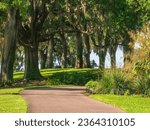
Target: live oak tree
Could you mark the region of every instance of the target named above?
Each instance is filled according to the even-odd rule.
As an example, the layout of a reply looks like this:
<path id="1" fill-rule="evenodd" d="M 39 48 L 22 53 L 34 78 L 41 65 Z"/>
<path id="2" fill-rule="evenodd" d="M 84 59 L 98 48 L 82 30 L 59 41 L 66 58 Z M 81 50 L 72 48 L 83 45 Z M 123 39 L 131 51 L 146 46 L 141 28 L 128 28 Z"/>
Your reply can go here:
<path id="1" fill-rule="evenodd" d="M 20 16 L 23 16 L 24 12 L 26 12 L 26 2 L 20 1 L 21 0 L 16 0 L 6 1 L 2 0 L 0 3 L 0 10 L 2 13 L 1 18 L 2 16 L 4 27 L 5 25 L 4 38 L 5 38 L 4 41 L 2 49 L 2 54 L 1 69 L 0 78 L 1 76 L 1 81 L 12 81 L 13 79 L 13 66 L 15 59 L 15 55 L 16 45 L 18 38 L 18 31 Z M 6 17 L 8 18 L 5 18 Z M 2 25 L 1 26 L 2 28 Z"/>
<path id="2" fill-rule="evenodd" d="M 95 32 L 98 31 L 98 37 L 100 37 L 98 41 L 97 46 L 99 49 L 99 52 L 101 52 L 100 50 L 104 50 L 106 48 L 104 47 L 109 48 L 110 52 L 111 60 L 111 64 L 114 69 L 116 66 L 116 59 L 115 61 L 116 53 L 116 49 L 119 43 L 120 44 L 127 47 L 130 42 L 130 34 L 129 36 L 130 31 L 135 31 L 139 30 L 142 26 L 144 22 L 148 21 L 149 17 L 149 15 L 150 1 L 142 0 L 137 1 L 131 0 L 126 0 L 120 1 L 116 0 L 110 1 L 112 0 L 104 1 L 103 0 L 98 2 L 93 0 L 93 4 L 96 5 L 97 5 L 95 10 L 94 8 L 92 12 L 94 14 L 91 16 L 97 16 L 96 20 Z M 103 62 L 100 59 L 100 65 L 102 69 L 103 67 Z M 95 38 L 94 36 L 93 39 L 94 43 L 97 40 L 94 40 Z M 99 58 L 102 59 L 102 56 Z M 106 41 L 106 42 L 103 41 L 107 40 Z M 107 49 L 104 51 L 105 52 Z"/>
<path id="3" fill-rule="evenodd" d="M 20 10 L 16 7 L 12 5 L 10 5 L 7 9 L 7 19 L 5 29 L 5 39 L 4 44 L 2 49 L 2 53 L 1 70 L 1 81 L 10 81 L 8 80 L 12 81 L 13 79 L 13 66 L 15 59 L 15 54 L 16 46 L 18 27 L 19 11 Z"/>
<path id="4" fill-rule="evenodd" d="M 25 63 L 25 69 L 24 78 L 31 80 L 33 79 L 38 80 L 43 78 L 40 73 L 39 68 L 39 58 L 41 62 L 41 68 L 49 67 L 50 68 L 54 67 L 54 61 L 59 61 L 59 65 L 63 68 L 69 67 L 84 68 L 82 67 L 91 68 L 90 60 L 90 56 L 91 50 L 97 50 L 97 54 L 99 55 L 100 68 L 104 69 L 106 53 L 108 49 L 111 57 L 111 64 L 112 68 L 116 68 L 116 52 L 118 45 L 122 45 L 126 51 L 126 52 L 130 51 L 129 44 L 131 40 L 130 33 L 142 29 L 144 23 L 150 20 L 150 0 L 121 0 L 123 1 L 115 0 L 98 0 L 51 0 L 9 0 L 11 1 L 2 0 L 0 3 L 0 20 L 1 28 L 6 24 L 5 32 L 6 32 L 4 36 L 4 30 L 0 30 L 0 40 L 3 44 L 3 50 L 1 55 L 2 59 L 1 68 L 1 80 L 5 81 L 13 79 L 13 65 L 15 58 L 16 43 L 24 47 Z"/>

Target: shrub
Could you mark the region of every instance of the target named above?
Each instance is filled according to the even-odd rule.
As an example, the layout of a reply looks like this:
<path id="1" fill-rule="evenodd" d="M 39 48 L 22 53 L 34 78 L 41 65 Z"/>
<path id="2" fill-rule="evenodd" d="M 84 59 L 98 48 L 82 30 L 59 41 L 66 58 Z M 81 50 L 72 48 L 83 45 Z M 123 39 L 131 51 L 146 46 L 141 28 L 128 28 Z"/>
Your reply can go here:
<path id="1" fill-rule="evenodd" d="M 92 93 L 107 94 L 114 94 L 121 95 L 133 93 L 133 87 L 132 82 L 128 79 L 126 77 L 124 73 L 120 71 L 116 70 L 114 70 L 109 71 L 105 71 L 103 77 L 102 75 L 101 81 L 100 79 L 96 85 L 96 82 L 93 86 L 93 83 L 90 82 L 86 84 L 87 89 L 91 88 L 93 89 L 89 89 L 94 92 Z"/>
<path id="2" fill-rule="evenodd" d="M 133 87 L 132 83 L 130 79 L 127 79 L 126 75 L 122 72 L 116 72 L 116 74 L 115 72 L 113 76 L 114 80 L 114 85 L 113 90 L 114 88 L 114 94 L 123 95 L 128 91 L 128 94 L 133 92 Z"/>
<path id="3" fill-rule="evenodd" d="M 97 89 L 97 93 L 106 94 L 111 93 L 112 87 L 114 83 L 112 75 L 110 75 L 106 73 L 105 72 L 102 78 L 99 82 L 100 82 L 99 85 L 99 87 Z"/>
<path id="4" fill-rule="evenodd" d="M 11 81 L 6 81 L 4 82 L 0 82 L 0 87 L 10 87 L 14 86 L 14 83 Z"/>
<path id="5" fill-rule="evenodd" d="M 86 90 L 88 93 L 92 93 L 93 94 L 97 92 L 98 84 L 100 84 L 96 81 L 89 81 L 86 85 Z"/>
<path id="6" fill-rule="evenodd" d="M 129 96 L 130 95 L 130 91 L 128 89 L 124 94 L 124 96 Z"/>
<path id="7" fill-rule="evenodd" d="M 141 94 L 146 96 L 150 96 L 150 75 L 148 76 L 143 77 L 145 78 L 141 77 L 138 77 L 135 83 L 136 91 L 137 94 Z"/>
<path id="8" fill-rule="evenodd" d="M 97 69 L 67 69 L 69 70 L 58 71 L 54 73 L 51 74 L 48 78 L 48 84 L 51 85 L 85 85 L 88 81 L 93 80 L 97 80 L 99 76 L 99 70 Z"/>
<path id="9" fill-rule="evenodd" d="M 141 78 L 141 76 L 145 77 L 145 76 L 150 74 L 150 60 L 148 59 L 143 59 L 145 60 L 141 59 L 143 60 L 139 60 L 134 64 L 133 69 L 133 71 L 138 75 L 136 76 L 140 76 Z"/>

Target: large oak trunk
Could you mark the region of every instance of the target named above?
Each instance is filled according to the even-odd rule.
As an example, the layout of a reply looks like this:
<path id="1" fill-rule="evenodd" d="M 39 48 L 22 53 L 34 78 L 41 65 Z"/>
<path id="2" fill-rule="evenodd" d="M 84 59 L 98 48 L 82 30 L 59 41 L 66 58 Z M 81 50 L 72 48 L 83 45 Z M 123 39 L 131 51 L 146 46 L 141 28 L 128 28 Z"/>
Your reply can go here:
<path id="1" fill-rule="evenodd" d="M 68 52 L 67 48 L 68 48 L 67 42 L 65 36 L 64 32 L 63 34 L 62 32 L 61 35 L 60 35 L 62 40 L 63 46 L 62 57 L 61 55 L 62 66 L 60 67 L 64 68 L 67 68 L 67 50 Z"/>
<path id="2" fill-rule="evenodd" d="M 77 44 L 77 50 L 76 63 L 76 68 L 83 68 L 83 46 L 82 37 L 80 33 L 78 33 L 76 34 Z"/>
<path id="3" fill-rule="evenodd" d="M 31 37 L 32 42 L 31 42 L 30 46 L 26 46 L 24 47 L 25 51 L 25 69 L 24 78 L 28 80 L 41 80 L 42 78 L 42 77 L 39 70 L 38 55 L 38 51 L 39 43 L 37 41 L 37 32 L 35 27 L 33 26 L 31 30 L 32 30 Z"/>
<path id="4" fill-rule="evenodd" d="M 0 35 L 0 71 L 1 73 L 1 69 L 2 57 L 2 51 L 4 43 L 4 37 Z"/>
<path id="5" fill-rule="evenodd" d="M 47 51 L 45 50 L 41 50 L 39 51 L 40 55 L 40 65 L 41 69 L 45 69 L 46 67 L 47 55 Z"/>
<path id="6" fill-rule="evenodd" d="M 109 49 L 111 61 L 111 68 L 116 68 L 116 54 L 117 46 L 113 45 L 112 46 L 111 45 Z"/>
<path id="7" fill-rule="evenodd" d="M 98 33 L 98 37 L 99 51 L 99 67 L 100 69 L 104 69 L 105 67 L 105 59 L 107 51 L 106 43 L 107 45 L 108 43 L 108 38 L 107 40 L 105 39 L 104 39 L 103 35 L 103 31 L 99 32 Z"/>
<path id="8" fill-rule="evenodd" d="M 83 67 L 87 68 L 91 68 L 90 59 L 90 52 L 91 54 L 90 49 L 90 44 L 89 37 L 86 33 L 84 36 L 85 45 L 85 49 L 83 50 L 85 50 L 84 54 L 85 60 L 85 66 Z"/>
<path id="9" fill-rule="evenodd" d="M 25 47 L 25 73 L 24 78 L 28 80 L 40 80 L 42 77 L 39 70 L 38 63 L 38 46 L 33 48 L 29 47 Z"/>
<path id="10" fill-rule="evenodd" d="M 106 49 L 104 48 L 100 48 L 99 51 L 99 67 L 100 69 L 104 69 L 105 67 L 105 61 L 106 53 Z"/>
<path id="11" fill-rule="evenodd" d="M 1 73 L 1 81 L 12 81 L 13 79 L 13 68 L 15 57 L 16 46 L 17 30 L 17 26 L 19 15 L 19 10 L 13 7 L 10 7 L 8 10 L 8 20 L 6 25 L 5 36 L 5 42 L 3 47 L 2 56 Z"/>
<path id="12" fill-rule="evenodd" d="M 37 10 L 38 5 L 35 0 L 34 2 L 33 0 L 31 1 L 30 2 L 31 6 L 31 10 L 30 14 L 31 16 L 30 31 L 28 32 L 32 33 L 30 35 L 30 42 L 26 43 L 28 44 L 28 46 L 24 46 L 25 50 L 25 69 L 24 78 L 28 80 L 39 80 L 43 79 L 43 78 L 40 73 L 39 69 L 38 65 L 39 67 L 38 58 L 38 51 L 39 43 L 38 38 L 40 30 L 43 24 L 43 18 L 42 22 L 38 23 L 39 22 L 37 21 L 41 19 L 38 19 L 38 13 L 39 13 Z"/>
<path id="13" fill-rule="evenodd" d="M 47 60 L 47 64 L 46 62 L 47 65 L 47 68 L 53 68 L 54 64 L 53 63 L 53 57 L 54 43 L 54 38 L 53 36 L 49 43 L 48 48 Z"/>

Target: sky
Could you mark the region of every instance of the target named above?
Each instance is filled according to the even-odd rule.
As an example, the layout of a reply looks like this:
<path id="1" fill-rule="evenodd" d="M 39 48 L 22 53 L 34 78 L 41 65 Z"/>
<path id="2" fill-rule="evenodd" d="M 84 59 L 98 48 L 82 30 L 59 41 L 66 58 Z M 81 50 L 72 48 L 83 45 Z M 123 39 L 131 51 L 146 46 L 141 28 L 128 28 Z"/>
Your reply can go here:
<path id="1" fill-rule="evenodd" d="M 123 47 L 119 45 L 116 52 L 116 61 L 117 63 L 116 64 L 118 68 L 122 68 L 124 65 L 124 60 L 123 51 Z M 99 67 L 99 59 L 98 55 L 96 55 L 92 50 L 91 56 L 90 54 L 90 58 L 91 62 L 92 60 L 96 60 L 95 61 Z M 111 59 L 110 61 L 110 56 L 108 52 L 109 51 L 107 51 L 105 63 L 105 67 L 108 68 L 112 67 L 111 66 L 110 63 Z"/>

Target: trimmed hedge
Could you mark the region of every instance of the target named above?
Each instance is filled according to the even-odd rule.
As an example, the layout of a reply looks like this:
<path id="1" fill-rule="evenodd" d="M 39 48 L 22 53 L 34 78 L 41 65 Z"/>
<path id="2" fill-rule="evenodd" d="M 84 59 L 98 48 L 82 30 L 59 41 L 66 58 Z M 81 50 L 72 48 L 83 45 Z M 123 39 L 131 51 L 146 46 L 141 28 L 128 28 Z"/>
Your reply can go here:
<path id="1" fill-rule="evenodd" d="M 66 69 L 68 70 L 64 69 L 66 70 L 55 71 L 57 72 L 51 74 L 48 78 L 48 84 L 51 85 L 85 85 L 88 81 L 92 80 L 96 80 L 101 77 L 101 72 L 97 69 Z"/>

